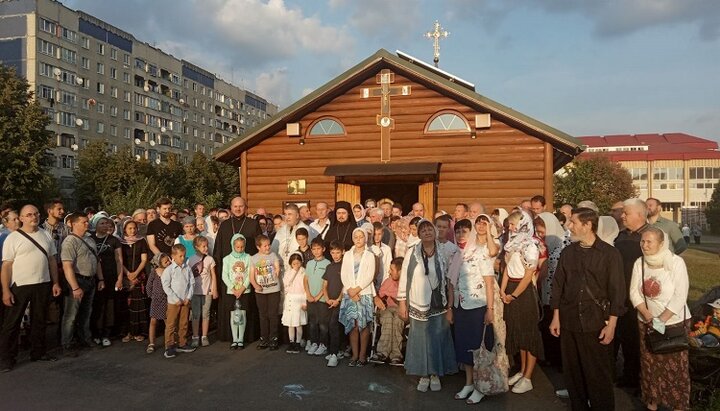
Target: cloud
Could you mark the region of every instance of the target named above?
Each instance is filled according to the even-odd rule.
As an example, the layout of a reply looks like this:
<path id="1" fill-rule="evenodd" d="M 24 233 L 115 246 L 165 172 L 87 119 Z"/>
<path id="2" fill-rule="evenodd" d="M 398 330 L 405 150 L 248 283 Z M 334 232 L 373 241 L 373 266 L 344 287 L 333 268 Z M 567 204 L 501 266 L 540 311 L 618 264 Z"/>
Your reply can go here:
<path id="1" fill-rule="evenodd" d="M 330 7 L 334 9 L 346 9 L 349 13 L 348 21 L 350 26 L 366 36 L 372 38 L 397 41 L 399 39 L 404 40 L 414 37 L 419 37 L 422 33 L 423 18 L 421 13 L 422 5 L 418 0 L 365 0 L 361 1 L 329 0 Z"/>
<path id="2" fill-rule="evenodd" d="M 537 9 L 550 13 L 572 13 L 581 15 L 591 23 L 595 34 L 601 37 L 613 37 L 626 35 L 652 27 L 683 24 L 697 25 L 701 39 L 712 41 L 720 38 L 720 8 L 715 0 L 643 0 L 601 1 L 551 0 L 448 0 L 451 10 L 462 10 L 462 13 L 450 14 L 455 18 L 480 19 L 482 26 L 492 31 L 512 12 L 522 8 Z"/>
<path id="3" fill-rule="evenodd" d="M 273 102 L 277 103 L 281 106 L 285 106 L 290 103 L 291 95 L 291 89 L 288 77 L 288 71 L 286 67 L 281 67 L 268 72 L 264 72 L 258 75 L 255 80 L 255 92 Z"/>
<path id="4" fill-rule="evenodd" d="M 316 55 L 343 55 L 354 48 L 353 40 L 344 28 L 326 24 L 316 16 L 307 15 L 298 7 L 288 5 L 282 0 L 192 0 L 180 3 L 170 0 L 127 0 L 120 2 L 99 2 L 91 0 L 68 0 L 68 6 L 84 10 L 132 34 L 141 41 L 172 49 L 167 51 L 201 66 L 250 68 L 255 69 L 270 66 L 296 57 L 305 53 Z M 187 56 L 196 56 L 201 60 L 192 60 Z"/>

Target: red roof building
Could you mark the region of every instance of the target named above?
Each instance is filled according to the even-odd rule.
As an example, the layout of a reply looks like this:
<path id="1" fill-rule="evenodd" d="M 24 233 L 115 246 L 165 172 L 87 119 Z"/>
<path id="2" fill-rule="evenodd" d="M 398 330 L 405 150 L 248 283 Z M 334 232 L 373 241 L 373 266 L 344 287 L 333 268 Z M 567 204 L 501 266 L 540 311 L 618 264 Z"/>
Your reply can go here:
<path id="1" fill-rule="evenodd" d="M 667 133 L 663 134 L 634 134 L 599 136 L 582 136 L 577 138 L 587 147 L 580 157 L 603 156 L 618 162 L 631 173 L 634 183 L 638 188 L 640 198 L 654 197 L 662 201 L 667 216 L 679 221 L 682 213 L 682 220 L 691 224 L 700 222 L 703 213 L 693 213 L 692 210 L 701 210 L 709 200 L 720 179 L 720 153 L 717 142 L 683 133 Z"/>

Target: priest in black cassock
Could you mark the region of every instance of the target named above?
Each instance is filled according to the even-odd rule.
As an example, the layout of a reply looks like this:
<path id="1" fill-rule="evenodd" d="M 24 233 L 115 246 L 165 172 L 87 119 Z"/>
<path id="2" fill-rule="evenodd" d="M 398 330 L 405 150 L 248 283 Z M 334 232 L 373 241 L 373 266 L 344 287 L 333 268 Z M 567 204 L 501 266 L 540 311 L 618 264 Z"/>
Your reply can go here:
<path id="1" fill-rule="evenodd" d="M 245 252 L 252 256 L 257 253 L 255 238 L 262 233 L 258 221 L 246 215 L 247 206 L 245 200 L 241 197 L 234 197 L 231 202 L 230 209 L 231 217 L 220 224 L 215 241 L 213 256 L 216 263 L 216 272 L 220 296 L 218 306 L 218 340 L 223 341 L 231 341 L 230 328 L 230 313 L 234 307 L 235 297 L 231 294 L 227 294 L 227 288 L 222 278 L 222 268 L 223 258 L 232 251 L 231 239 L 235 234 L 240 233 L 246 238 Z M 259 334 L 259 318 L 254 296 L 249 301 L 246 329 L 244 339 L 246 345 L 256 340 Z"/>

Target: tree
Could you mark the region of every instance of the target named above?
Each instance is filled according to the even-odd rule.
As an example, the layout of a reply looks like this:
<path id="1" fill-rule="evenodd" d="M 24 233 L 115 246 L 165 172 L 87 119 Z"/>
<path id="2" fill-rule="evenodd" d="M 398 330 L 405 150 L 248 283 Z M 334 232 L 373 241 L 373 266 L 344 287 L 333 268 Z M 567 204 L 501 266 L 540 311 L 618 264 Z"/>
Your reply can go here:
<path id="1" fill-rule="evenodd" d="M 50 158 L 46 154 L 52 147 L 52 133 L 45 129 L 51 121 L 34 98 L 27 80 L 17 75 L 14 68 L 0 64 L 0 160 L 0 202 L 29 202 L 40 204 L 49 197 L 57 194 L 56 182 L 50 173 Z"/>
<path id="2" fill-rule="evenodd" d="M 716 188 L 713 192 L 712 196 L 705 209 L 705 214 L 707 222 L 710 226 L 711 232 L 716 234 L 720 233 L 720 189 Z"/>
<path id="3" fill-rule="evenodd" d="M 638 192 L 632 181 L 631 174 L 618 163 L 601 156 L 595 156 L 588 158 L 578 158 L 565 167 L 565 175 L 556 175 L 554 179 L 554 201 L 556 208 L 566 203 L 575 205 L 584 200 L 592 200 L 599 208 L 601 213 L 607 213 L 615 202 L 636 197 Z"/>

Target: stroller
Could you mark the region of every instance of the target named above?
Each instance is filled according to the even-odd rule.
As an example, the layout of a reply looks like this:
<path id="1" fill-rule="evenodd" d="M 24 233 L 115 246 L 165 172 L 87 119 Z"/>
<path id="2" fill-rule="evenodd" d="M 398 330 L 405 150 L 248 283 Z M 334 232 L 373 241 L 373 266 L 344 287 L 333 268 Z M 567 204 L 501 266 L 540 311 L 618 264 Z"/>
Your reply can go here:
<path id="1" fill-rule="evenodd" d="M 707 401 L 713 394 L 716 390 L 720 389 L 720 347 L 708 348 L 710 347 L 698 347 L 690 346 L 689 351 L 689 367 L 691 382 L 691 403 L 694 405 Z M 704 320 L 706 316 L 712 314 L 712 308 L 707 304 L 720 298 L 720 286 L 716 286 L 700 298 L 691 308 L 693 323 Z"/>

